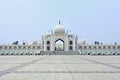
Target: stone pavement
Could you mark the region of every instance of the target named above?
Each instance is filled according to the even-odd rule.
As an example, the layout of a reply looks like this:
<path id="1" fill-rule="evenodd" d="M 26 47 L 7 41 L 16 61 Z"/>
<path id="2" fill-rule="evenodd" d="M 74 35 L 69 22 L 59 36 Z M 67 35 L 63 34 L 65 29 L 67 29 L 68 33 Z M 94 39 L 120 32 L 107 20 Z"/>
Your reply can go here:
<path id="1" fill-rule="evenodd" d="M 90 56 L 72 55 L 44 55 L 42 56 L 0 56 L 0 80 L 120 80 L 120 56 Z"/>

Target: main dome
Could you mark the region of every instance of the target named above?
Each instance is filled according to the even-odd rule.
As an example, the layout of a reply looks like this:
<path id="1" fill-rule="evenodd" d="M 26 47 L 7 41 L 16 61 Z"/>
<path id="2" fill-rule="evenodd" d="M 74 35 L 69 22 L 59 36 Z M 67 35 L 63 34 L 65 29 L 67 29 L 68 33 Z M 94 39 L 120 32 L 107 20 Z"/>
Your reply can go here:
<path id="1" fill-rule="evenodd" d="M 54 30 L 55 33 L 60 33 L 64 34 L 65 32 L 65 31 L 64 27 L 60 24 L 56 26 Z"/>

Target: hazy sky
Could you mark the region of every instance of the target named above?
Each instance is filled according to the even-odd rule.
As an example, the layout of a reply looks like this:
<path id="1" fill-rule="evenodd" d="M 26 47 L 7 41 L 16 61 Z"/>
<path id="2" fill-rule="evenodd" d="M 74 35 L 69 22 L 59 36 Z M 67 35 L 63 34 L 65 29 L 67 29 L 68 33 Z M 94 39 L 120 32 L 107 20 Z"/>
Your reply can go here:
<path id="1" fill-rule="evenodd" d="M 116 42 L 120 43 L 120 0 L 0 0 L 0 44 L 5 43 L 11 43 L 16 40 L 21 41 L 25 40 L 26 41 L 33 41 L 31 40 L 36 39 L 40 40 L 42 35 L 43 34 L 47 33 L 49 31 L 54 29 L 54 28 L 58 23 L 59 19 L 60 19 L 62 24 L 65 28 L 67 30 L 71 30 L 73 34 L 74 34 L 78 35 L 79 39 L 79 41 L 84 38 L 85 39 L 90 43 L 92 43 L 94 41 L 99 41 L 105 43 L 112 43 Z"/>

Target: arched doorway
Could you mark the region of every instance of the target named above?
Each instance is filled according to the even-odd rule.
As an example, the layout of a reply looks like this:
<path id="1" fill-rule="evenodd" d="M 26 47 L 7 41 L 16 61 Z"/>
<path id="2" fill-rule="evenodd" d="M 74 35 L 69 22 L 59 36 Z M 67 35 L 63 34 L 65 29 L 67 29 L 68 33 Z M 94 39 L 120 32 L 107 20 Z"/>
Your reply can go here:
<path id="1" fill-rule="evenodd" d="M 64 41 L 61 39 L 59 39 L 55 41 L 55 51 L 64 51 Z"/>
<path id="2" fill-rule="evenodd" d="M 50 46 L 47 46 L 47 50 L 49 51 L 50 50 Z"/>

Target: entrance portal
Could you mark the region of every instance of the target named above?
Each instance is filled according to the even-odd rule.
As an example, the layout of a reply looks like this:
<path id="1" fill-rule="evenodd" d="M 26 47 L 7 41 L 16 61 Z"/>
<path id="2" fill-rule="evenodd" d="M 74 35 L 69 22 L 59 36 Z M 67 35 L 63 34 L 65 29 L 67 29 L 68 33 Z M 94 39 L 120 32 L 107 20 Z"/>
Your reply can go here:
<path id="1" fill-rule="evenodd" d="M 60 39 L 59 39 L 55 41 L 55 51 L 64 51 L 64 41 Z"/>

